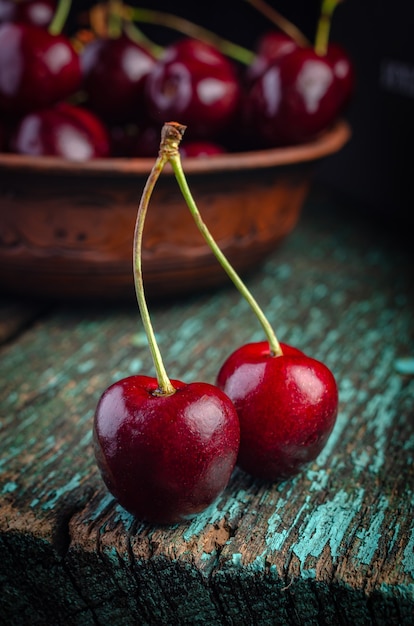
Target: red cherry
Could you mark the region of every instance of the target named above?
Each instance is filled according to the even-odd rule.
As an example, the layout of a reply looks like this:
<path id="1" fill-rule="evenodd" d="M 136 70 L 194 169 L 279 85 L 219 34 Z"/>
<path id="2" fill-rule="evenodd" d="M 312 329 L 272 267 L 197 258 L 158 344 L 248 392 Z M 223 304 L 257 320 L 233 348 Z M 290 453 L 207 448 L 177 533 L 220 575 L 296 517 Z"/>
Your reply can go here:
<path id="1" fill-rule="evenodd" d="M 285 479 L 298 473 L 308 463 L 316 458 L 324 446 L 333 428 L 336 419 L 338 403 L 338 392 L 334 376 L 324 364 L 307 356 L 295 348 L 282 344 L 283 356 L 272 356 L 267 342 L 246 344 L 232 353 L 223 365 L 218 375 L 217 384 L 233 402 L 239 415 L 241 436 L 238 463 L 244 470 L 259 478 L 273 481 Z"/>
<path id="2" fill-rule="evenodd" d="M 312 48 L 296 47 L 293 51 L 273 61 L 268 68 L 254 83 L 246 99 L 245 106 L 246 121 L 266 145 L 281 145 L 304 142 L 313 138 L 328 127 L 340 114 L 349 98 L 348 90 L 351 81 L 341 76 L 341 68 L 347 74 L 343 57 L 340 62 L 334 54 L 331 60 L 329 55 L 321 57 Z"/>
<path id="3" fill-rule="evenodd" d="M 176 390 L 172 395 L 157 395 L 158 384 L 156 379 L 148 376 L 131 376 L 115 383 L 106 390 L 99 401 L 95 415 L 93 435 L 97 463 L 108 489 L 125 509 L 140 519 L 155 523 L 176 523 L 190 518 L 210 505 L 220 494 L 228 483 L 236 461 L 239 442 L 239 424 L 236 412 L 231 402 L 219 389 L 206 383 L 194 383 L 188 384 L 178 381 L 171 381 Z"/>
<path id="4" fill-rule="evenodd" d="M 188 136 L 194 138 L 209 138 L 225 128 L 232 120 L 239 106 L 240 86 L 233 64 L 212 46 L 197 40 L 183 39 L 167 48 L 150 73 L 146 82 L 146 95 L 148 111 L 155 121 L 162 123 L 168 119 L 178 119 L 188 127 Z"/>
<path id="5" fill-rule="evenodd" d="M 11 138 L 11 149 L 15 152 L 23 154 L 59 156 L 70 160 L 83 161 L 95 158 L 107 157 L 110 151 L 108 134 L 101 121 L 91 112 L 78 106 L 74 106 L 66 103 L 59 103 L 54 107 L 30 113 L 21 119 Z"/>
<path id="6" fill-rule="evenodd" d="M 180 146 L 180 152 L 182 157 L 195 157 L 200 158 L 212 156 L 222 154 L 223 154 L 227 151 L 219 144 L 213 142 L 203 141 L 194 141 Z"/>
<path id="7" fill-rule="evenodd" d="M 80 87 L 81 79 L 79 58 L 69 40 L 63 35 L 51 35 L 41 27 L 28 24 L 21 24 L 5 23 L 0 26 L 0 111 L 10 114 L 17 115 L 52 105 L 74 93 Z"/>
<path id="8" fill-rule="evenodd" d="M 293 39 L 286 34 L 280 31 L 270 31 L 261 36 L 256 46 L 256 56 L 253 62 L 247 67 L 246 76 L 248 83 L 254 82 L 269 66 L 272 62 L 294 50 L 298 45 Z"/>
<path id="9" fill-rule="evenodd" d="M 20 22 L 32 24 L 45 28 L 50 24 L 54 16 L 56 9 L 56 0 L 0 0 L 0 23 L 7 22 Z"/>
<path id="10" fill-rule="evenodd" d="M 87 44 L 80 56 L 84 88 L 88 98 L 88 105 L 104 119 L 111 122 L 141 121 L 144 110 L 144 85 L 146 77 L 155 64 L 155 58 L 144 48 L 124 35 L 118 38 L 96 39 Z"/>

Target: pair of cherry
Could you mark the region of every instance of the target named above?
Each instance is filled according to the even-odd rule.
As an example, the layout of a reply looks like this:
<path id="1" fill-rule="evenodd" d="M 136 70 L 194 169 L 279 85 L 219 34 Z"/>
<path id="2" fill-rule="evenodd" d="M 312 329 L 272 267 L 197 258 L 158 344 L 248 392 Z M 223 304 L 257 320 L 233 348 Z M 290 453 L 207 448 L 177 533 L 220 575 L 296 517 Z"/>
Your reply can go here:
<path id="1" fill-rule="evenodd" d="M 107 487 L 124 508 L 139 518 L 156 523 L 174 523 L 190 518 L 211 504 L 226 487 L 236 463 L 244 470 L 259 478 L 271 481 L 282 480 L 294 475 L 317 456 L 325 444 L 335 422 L 338 404 L 338 393 L 334 376 L 324 364 L 285 344 L 280 344 L 259 306 L 223 254 L 204 224 L 187 184 L 178 149 L 185 126 L 172 122 L 164 125 L 159 155 L 151 172 L 141 198 L 134 238 L 134 275 L 138 302 L 157 373 L 156 377 L 137 375 L 120 380 L 109 387 L 100 398 L 94 418 L 94 445 L 97 462 Z M 201 382 L 187 383 L 168 379 L 156 341 L 144 295 L 141 261 L 141 244 L 145 217 L 152 191 L 166 162 L 171 164 L 179 186 L 196 223 L 219 262 L 250 305 L 262 325 L 268 341 L 244 345 L 229 356 L 218 373 L 216 386 Z"/>

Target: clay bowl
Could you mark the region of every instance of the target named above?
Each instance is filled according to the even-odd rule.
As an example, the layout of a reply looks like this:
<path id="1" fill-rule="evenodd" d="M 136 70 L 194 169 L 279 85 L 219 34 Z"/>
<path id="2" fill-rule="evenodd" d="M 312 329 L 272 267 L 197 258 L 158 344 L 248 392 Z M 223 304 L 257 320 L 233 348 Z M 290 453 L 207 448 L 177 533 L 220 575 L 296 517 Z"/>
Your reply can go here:
<path id="1" fill-rule="evenodd" d="M 16 293 L 61 298 L 134 298 L 132 267 L 132 241 L 137 209 L 142 190 L 153 163 L 151 159 L 106 159 L 79 164 L 52 157 L 30 157 L 0 153 L 0 287 Z M 314 142 L 299 146 L 216 156 L 207 159 L 187 158 L 182 162 L 191 190 L 205 222 L 223 251 L 238 272 L 242 274 L 260 264 L 292 230 L 297 222 L 317 163 L 340 149 L 349 140 L 350 130 L 346 122 L 341 121 Z M 143 268 L 146 293 L 150 296 L 166 296 L 215 287 L 229 280 L 199 233 L 180 193 L 172 171 L 168 165 L 157 184 L 149 208 L 143 236 Z"/>

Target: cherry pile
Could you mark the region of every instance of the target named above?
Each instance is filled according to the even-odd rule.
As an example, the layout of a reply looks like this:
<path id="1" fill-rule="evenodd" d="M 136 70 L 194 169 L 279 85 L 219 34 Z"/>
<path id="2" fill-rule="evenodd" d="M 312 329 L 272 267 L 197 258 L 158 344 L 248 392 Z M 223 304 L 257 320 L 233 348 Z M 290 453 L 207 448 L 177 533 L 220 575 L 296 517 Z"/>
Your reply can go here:
<path id="1" fill-rule="evenodd" d="M 0 0 L 0 150 L 32 155 L 53 155 L 75 160 L 110 157 L 156 157 L 161 129 L 166 120 L 175 119 L 188 126 L 185 148 L 188 156 L 195 156 L 296 144 L 312 140 L 325 130 L 345 111 L 353 93 L 354 75 L 352 64 L 345 50 L 332 43 L 318 50 L 309 43 L 300 42 L 274 27 L 261 37 L 254 52 L 246 51 L 243 60 L 232 58 L 212 42 L 181 35 L 164 48 L 138 41 L 123 19 L 116 31 L 99 34 L 89 27 L 70 36 L 54 27 L 53 17 L 58 5 L 54 0 Z"/>

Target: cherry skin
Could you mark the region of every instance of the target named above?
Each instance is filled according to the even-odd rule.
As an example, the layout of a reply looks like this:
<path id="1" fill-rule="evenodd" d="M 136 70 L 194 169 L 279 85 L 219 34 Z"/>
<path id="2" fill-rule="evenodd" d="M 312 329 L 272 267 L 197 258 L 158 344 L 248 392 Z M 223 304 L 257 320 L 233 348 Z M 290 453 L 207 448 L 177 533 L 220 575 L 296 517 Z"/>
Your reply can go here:
<path id="1" fill-rule="evenodd" d="M 241 436 L 238 466 L 258 478 L 273 481 L 284 480 L 299 473 L 308 463 L 316 458 L 324 446 L 333 428 L 336 419 L 338 404 L 338 394 L 336 382 L 332 373 L 324 364 L 307 356 L 295 348 L 281 343 L 284 356 L 272 356 L 267 342 L 246 344 L 232 353 L 223 365 L 218 375 L 217 384 L 233 402 L 239 415 Z"/>
<path id="2" fill-rule="evenodd" d="M 210 138 L 230 124 L 238 109 L 241 91 L 239 81 L 232 63 L 212 46 L 200 41 L 186 38 L 175 43 L 166 48 L 163 55 L 157 62 L 147 78 L 145 91 L 148 111 L 155 121 L 162 123 L 167 119 L 178 119 L 188 127 L 187 135 L 190 139 Z"/>
<path id="3" fill-rule="evenodd" d="M 88 98 L 88 105 L 106 121 L 115 123 L 141 120 L 145 108 L 144 103 L 144 86 L 146 77 L 155 64 L 155 59 L 147 50 L 124 35 L 117 38 L 97 38 L 86 45 L 80 57 L 83 80 L 83 86 Z"/>
<path id="4" fill-rule="evenodd" d="M 53 19 L 56 9 L 56 0 L 0 0 L 0 23 L 7 22 L 20 22 L 32 24 L 47 28 Z"/>
<path id="5" fill-rule="evenodd" d="M 13 152 L 36 156 L 57 156 L 76 161 L 84 161 L 95 158 L 103 158 L 109 156 L 110 150 L 110 144 L 108 134 L 102 122 L 92 113 L 84 108 L 66 103 L 59 103 L 53 107 L 30 113 L 23 117 L 18 124 L 11 138 L 10 143 Z"/>
<path id="6" fill-rule="evenodd" d="M 180 146 L 180 153 L 183 158 L 193 157 L 202 158 L 223 154 L 227 151 L 220 145 L 218 143 L 206 141 L 195 141 L 193 142 L 189 142 Z"/>
<path id="7" fill-rule="evenodd" d="M 247 68 L 246 73 L 246 77 L 248 84 L 253 83 L 257 78 L 263 74 L 272 62 L 294 50 L 298 45 L 293 39 L 286 34 L 280 31 L 269 31 L 261 36 L 256 46 L 256 56 L 251 64 Z"/>
<path id="8" fill-rule="evenodd" d="M 343 57 L 339 60 L 336 54 L 319 57 L 313 49 L 299 46 L 289 53 L 278 58 L 256 79 L 249 92 L 245 102 L 245 121 L 267 146 L 303 143 L 314 138 L 333 123 L 343 111 L 350 97 L 351 79 L 350 62 Z"/>
<path id="9" fill-rule="evenodd" d="M 80 64 L 78 55 L 67 38 L 63 35 L 51 35 L 43 28 L 29 24 L 5 23 L 0 26 L 0 111 L 17 116 L 34 110 L 49 106 L 73 94 L 79 89 L 81 82 Z"/>
<path id="10" fill-rule="evenodd" d="M 150 376 L 131 376 L 114 383 L 104 392 L 99 401 L 94 418 L 93 436 L 96 459 L 104 481 L 112 494 L 125 509 L 139 519 L 158 524 L 176 523 L 189 519 L 209 506 L 221 493 L 228 483 L 236 462 L 240 434 L 238 418 L 234 407 L 225 394 L 215 387 L 206 383 L 196 383 L 186 384 L 180 381 L 171 381 L 176 391 L 170 395 L 157 395 L 158 381 Z"/>
<path id="11" fill-rule="evenodd" d="M 346 50 L 341 46 L 335 42 L 331 43 L 329 43 L 326 57 L 333 68 L 338 92 L 338 97 L 341 104 L 339 105 L 343 111 L 349 104 L 355 89 L 355 85 L 356 79 L 354 66 Z"/>

